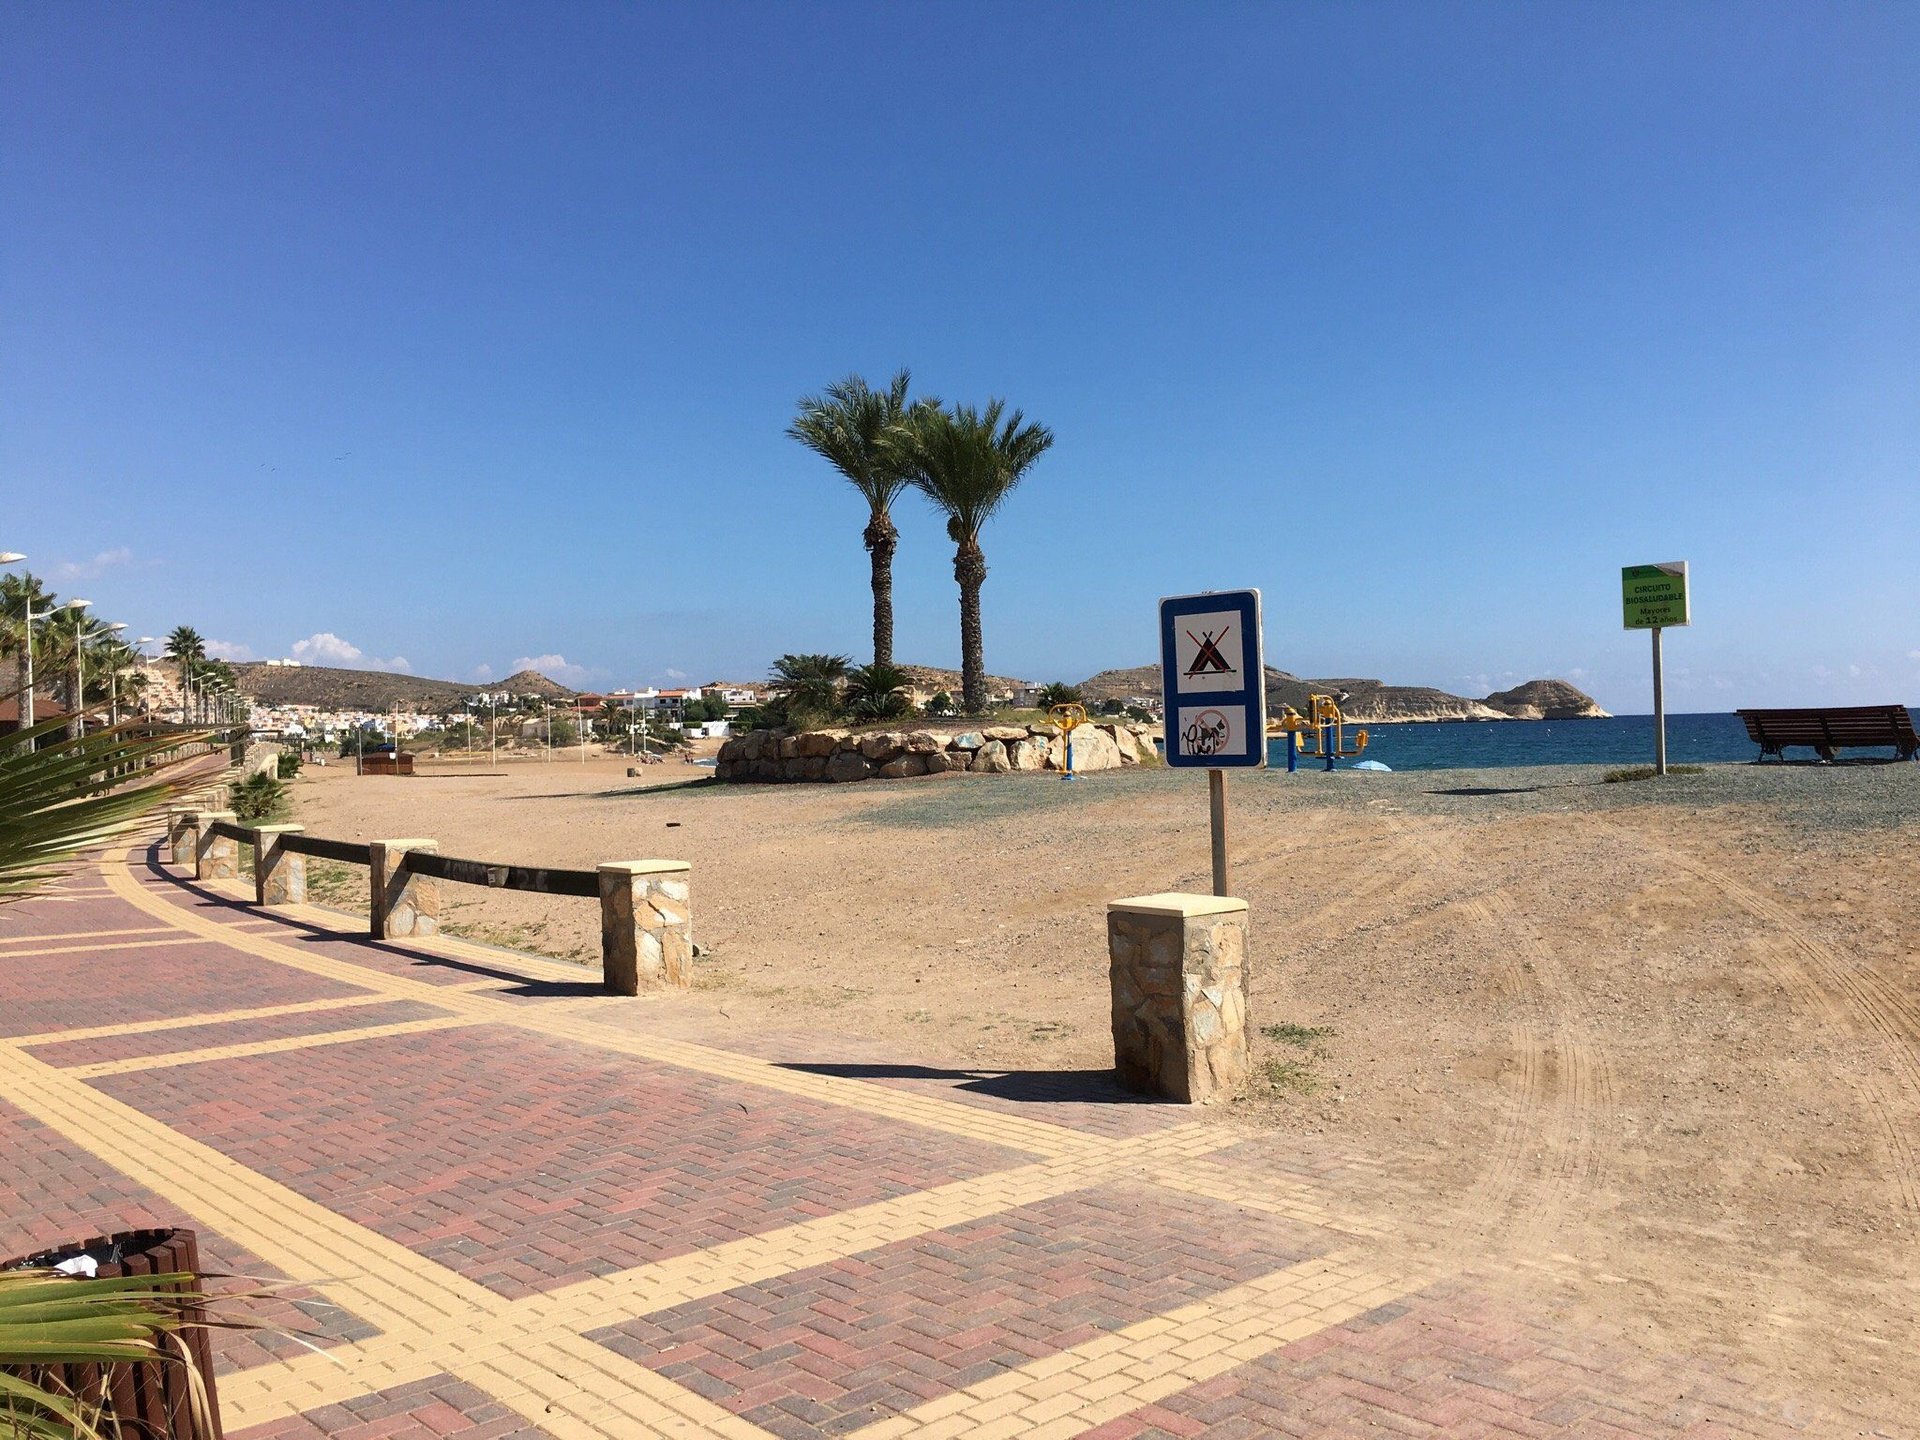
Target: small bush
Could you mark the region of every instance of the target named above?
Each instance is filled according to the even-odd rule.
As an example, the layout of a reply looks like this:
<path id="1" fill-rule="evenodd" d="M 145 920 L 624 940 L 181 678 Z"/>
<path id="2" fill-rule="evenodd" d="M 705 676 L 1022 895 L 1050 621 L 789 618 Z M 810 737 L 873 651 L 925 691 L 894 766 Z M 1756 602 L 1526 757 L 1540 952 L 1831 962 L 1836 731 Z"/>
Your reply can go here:
<path id="1" fill-rule="evenodd" d="M 231 807 L 237 820 L 243 824 L 257 824 L 269 821 L 284 812 L 287 794 L 285 784 L 275 776 L 262 773 L 253 776 L 234 786 L 231 793 Z"/>
<path id="2" fill-rule="evenodd" d="M 1610 784 L 1643 780 L 1655 778 L 1655 770 L 1650 765 L 1618 769 L 1607 772 L 1603 777 L 1603 782 Z M 1700 765 L 1670 765 L 1668 769 L 1668 775 L 1693 774 L 1705 774 L 1705 767 Z"/>
<path id="3" fill-rule="evenodd" d="M 1271 1040 L 1302 1047 L 1317 1047 L 1320 1042 L 1333 1036 L 1335 1032 L 1332 1027 L 1320 1026 L 1306 1026 L 1288 1022 L 1261 1026 L 1261 1033 Z"/>
<path id="4" fill-rule="evenodd" d="M 277 761 L 277 775 L 280 780 L 284 781 L 296 778 L 301 769 L 303 762 L 299 752 L 287 751 L 280 754 Z"/>

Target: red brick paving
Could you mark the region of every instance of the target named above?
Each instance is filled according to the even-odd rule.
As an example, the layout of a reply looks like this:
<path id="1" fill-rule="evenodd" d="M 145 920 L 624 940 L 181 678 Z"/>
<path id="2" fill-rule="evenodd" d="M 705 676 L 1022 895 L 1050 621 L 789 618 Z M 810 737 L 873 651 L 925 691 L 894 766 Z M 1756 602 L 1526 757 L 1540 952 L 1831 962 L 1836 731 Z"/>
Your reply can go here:
<path id="1" fill-rule="evenodd" d="M 1164 1193 L 1119 1185 L 1075 1192 L 594 1332 L 592 1337 L 778 1434 L 810 1439 L 874 1421 L 1321 1253 L 1327 1237 L 1321 1232 L 1205 1200 L 1170 1201 Z"/>
<path id="2" fill-rule="evenodd" d="M 105 1077 L 95 1083 L 111 1094 L 277 1181 L 511 1298 L 1026 1161 L 1027 1155 L 504 1027 L 481 1026 Z"/>
<path id="3" fill-rule="evenodd" d="M 1792 1407 L 1757 1398 L 1755 1390 L 1684 1356 L 1647 1354 L 1614 1337 L 1560 1329 L 1538 1314 L 1520 1310 L 1467 1281 L 1451 1281 L 1292 1345 L 1086 1433 L 1081 1440 L 1161 1440 L 1165 1437 L 1241 1440 L 1252 1437 L 1448 1436 L 1506 1440 L 1538 1436 L 1578 1436 L 1585 1440 L 1683 1440 L 1774 1440 L 1824 1433 L 1895 1433 L 1806 1431 Z"/>
<path id="4" fill-rule="evenodd" d="M 264 1282 L 283 1282 L 286 1277 L 272 1266 L 11 1105 L 0 1104 L 0 1261 L 104 1233 L 181 1225 L 195 1230 L 203 1269 L 245 1279 L 219 1283 L 219 1289 L 257 1289 Z M 253 1333 L 215 1329 L 209 1336 L 221 1373 L 300 1353 L 301 1342 L 271 1331 L 290 1331 L 319 1346 L 366 1338 L 379 1332 L 357 1317 L 301 1288 L 276 1291 L 271 1299 L 246 1302 L 246 1314 L 271 1330 Z"/>
<path id="5" fill-rule="evenodd" d="M 544 1440 L 546 1433 L 471 1385 L 445 1375 L 365 1396 L 306 1414 L 228 1434 L 228 1440 Z"/>

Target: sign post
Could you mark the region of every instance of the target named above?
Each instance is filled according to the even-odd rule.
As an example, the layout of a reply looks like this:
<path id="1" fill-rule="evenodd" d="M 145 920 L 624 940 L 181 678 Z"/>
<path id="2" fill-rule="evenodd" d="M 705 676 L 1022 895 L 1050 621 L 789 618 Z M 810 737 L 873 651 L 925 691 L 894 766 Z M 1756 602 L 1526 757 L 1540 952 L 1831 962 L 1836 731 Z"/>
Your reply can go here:
<path id="1" fill-rule="evenodd" d="M 1226 769 L 1260 768 L 1266 765 L 1266 702 L 1260 591 L 1252 589 L 1165 598 L 1160 603 L 1165 762 L 1172 768 L 1207 768 L 1214 895 L 1227 896 L 1226 827 L 1227 822 Z"/>
<path id="2" fill-rule="evenodd" d="M 1690 625 L 1690 593 L 1687 561 L 1623 567 L 1623 626 L 1627 629 L 1645 629 L 1651 632 L 1652 675 L 1655 739 L 1655 775 L 1664 777 L 1668 772 L 1666 751 L 1662 630 L 1669 626 Z"/>

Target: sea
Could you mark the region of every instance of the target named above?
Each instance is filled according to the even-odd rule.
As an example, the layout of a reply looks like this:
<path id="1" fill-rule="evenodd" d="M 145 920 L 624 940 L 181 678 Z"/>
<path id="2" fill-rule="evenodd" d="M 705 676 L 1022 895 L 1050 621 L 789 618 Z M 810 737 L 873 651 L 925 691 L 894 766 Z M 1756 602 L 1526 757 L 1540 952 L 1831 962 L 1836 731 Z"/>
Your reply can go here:
<path id="1" fill-rule="evenodd" d="M 1540 721 L 1460 722 L 1348 725 L 1349 745 L 1354 728 L 1367 728 L 1370 740 L 1363 757 L 1397 770 L 1473 769 L 1564 764 L 1651 765 L 1654 751 L 1653 716 L 1630 715 L 1605 718 Z M 1752 761 L 1758 752 L 1736 713 L 1671 714 L 1667 718 L 1667 750 L 1670 765 Z M 1277 738 L 1269 743 L 1269 766 L 1285 769 L 1285 741 Z M 1846 750 L 1847 759 L 1894 755 L 1890 747 L 1884 751 Z M 1789 759 L 1813 760 L 1812 750 L 1788 750 Z M 1300 766 L 1324 764 L 1302 756 Z M 1349 759 L 1338 762 L 1343 769 L 1356 763 Z"/>

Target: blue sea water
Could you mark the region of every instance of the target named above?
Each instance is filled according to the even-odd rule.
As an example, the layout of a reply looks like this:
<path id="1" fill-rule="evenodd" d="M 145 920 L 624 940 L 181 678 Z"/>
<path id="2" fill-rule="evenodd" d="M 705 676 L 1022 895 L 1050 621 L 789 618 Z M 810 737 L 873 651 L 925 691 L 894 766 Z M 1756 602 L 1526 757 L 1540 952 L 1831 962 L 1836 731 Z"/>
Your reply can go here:
<path id="1" fill-rule="evenodd" d="M 1561 764 L 1641 765 L 1653 762 L 1654 741 L 1651 715 L 1553 721 L 1415 723 L 1348 727 L 1349 744 L 1353 728 L 1367 728 L 1371 740 L 1363 758 L 1378 761 L 1396 770 L 1468 769 Z M 1668 715 L 1666 720 L 1669 764 L 1752 761 L 1758 753 L 1738 716 L 1730 713 Z M 1284 769 L 1285 741 L 1272 740 L 1269 746 L 1269 765 Z M 1847 750 L 1848 759 L 1894 753 L 1888 751 Z M 1789 758 L 1813 760 L 1812 751 L 1791 750 Z M 1322 763 L 1301 758 L 1302 767 Z"/>

